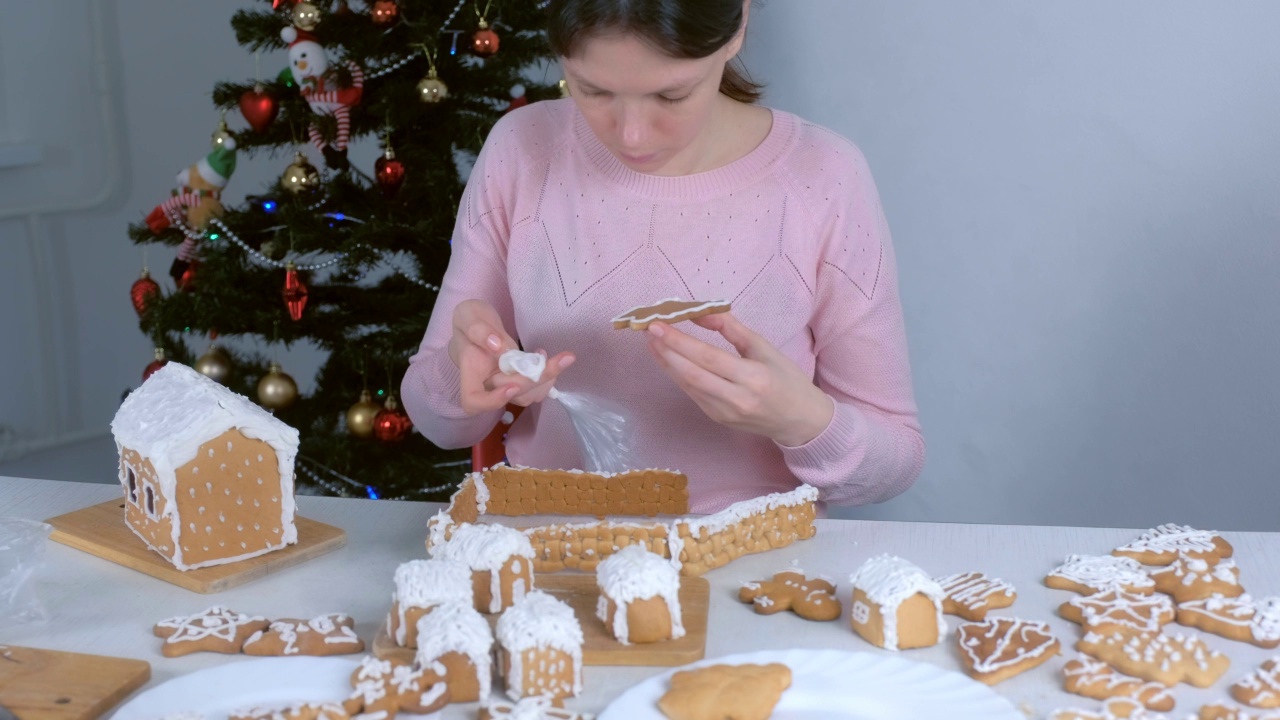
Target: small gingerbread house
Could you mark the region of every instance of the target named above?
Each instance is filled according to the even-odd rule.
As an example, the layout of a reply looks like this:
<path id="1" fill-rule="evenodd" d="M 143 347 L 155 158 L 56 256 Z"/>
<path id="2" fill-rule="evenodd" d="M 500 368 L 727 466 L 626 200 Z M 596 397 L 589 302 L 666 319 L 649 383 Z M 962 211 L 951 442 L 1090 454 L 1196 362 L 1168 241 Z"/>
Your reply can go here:
<path id="1" fill-rule="evenodd" d="M 294 496 L 294 465 L 299 439 L 298 432 L 255 404 L 184 365 L 170 361 L 124 400 L 111 424 L 119 453 L 119 477 L 126 500 L 125 523 L 152 549 L 171 561 L 180 571 L 227 563 L 261 555 L 297 542 Z"/>
<path id="2" fill-rule="evenodd" d="M 474 593 L 474 607 L 481 612 L 495 614 L 513 605 L 533 588 L 533 565 L 534 551 L 528 537 L 519 530 L 496 524 L 468 524 L 457 527 L 448 542 L 432 550 L 432 557 L 461 563 L 471 570 Z"/>
<path id="3" fill-rule="evenodd" d="M 611 555 L 598 565 L 597 582 L 600 592 L 596 615 L 609 628 L 616 639 L 623 644 L 655 642 L 683 637 L 685 633 L 679 597 L 680 574 L 670 561 L 637 545 L 630 545 Z"/>
<path id="4" fill-rule="evenodd" d="M 534 590 L 506 611 L 498 620 L 496 630 L 499 647 L 499 667 L 505 681 L 508 696 L 516 701 L 527 696 L 546 696 L 555 700 L 580 694 L 582 690 L 582 653 L 584 635 L 574 612 L 569 605 L 542 591 Z"/>
<path id="5" fill-rule="evenodd" d="M 945 594 L 941 586 L 921 569 L 908 561 L 891 555 L 883 554 L 869 559 L 849 578 L 853 588 L 851 619 L 853 630 L 865 640 L 884 649 L 897 650 L 934 646 L 943 640 L 947 630 L 942 607 Z"/>
<path id="6" fill-rule="evenodd" d="M 417 624 L 419 619 L 438 605 L 456 601 L 471 606 L 474 601 L 472 574 L 469 568 L 457 561 L 438 559 L 414 560 L 401 564 L 395 572 L 395 590 L 392 596 L 392 606 L 387 618 L 387 633 L 400 647 L 417 648 Z"/>
<path id="7" fill-rule="evenodd" d="M 451 703 L 486 701 L 491 691 L 493 634 L 488 621 L 469 604 L 454 602 L 435 606 L 430 613 L 422 616 L 417 623 L 418 648 L 415 659 L 415 667 L 430 667 L 437 662 L 446 668 L 445 681 L 448 686 Z"/>

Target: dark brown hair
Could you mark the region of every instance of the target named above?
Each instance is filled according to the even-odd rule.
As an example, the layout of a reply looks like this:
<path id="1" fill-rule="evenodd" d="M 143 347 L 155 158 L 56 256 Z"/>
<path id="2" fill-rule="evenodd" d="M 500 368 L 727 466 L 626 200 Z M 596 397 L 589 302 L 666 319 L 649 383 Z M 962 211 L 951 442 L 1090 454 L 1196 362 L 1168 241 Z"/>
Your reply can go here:
<path id="1" fill-rule="evenodd" d="M 705 58 L 725 46 L 742 28 L 744 17 L 744 0 L 551 0 L 548 9 L 549 17 L 548 36 L 552 50 L 560 57 L 572 57 L 584 41 L 594 36 L 613 33 L 635 35 L 670 57 L 688 59 Z M 725 68 L 719 92 L 739 102 L 754 103 L 761 98 L 762 86 L 752 81 L 735 58 Z"/>

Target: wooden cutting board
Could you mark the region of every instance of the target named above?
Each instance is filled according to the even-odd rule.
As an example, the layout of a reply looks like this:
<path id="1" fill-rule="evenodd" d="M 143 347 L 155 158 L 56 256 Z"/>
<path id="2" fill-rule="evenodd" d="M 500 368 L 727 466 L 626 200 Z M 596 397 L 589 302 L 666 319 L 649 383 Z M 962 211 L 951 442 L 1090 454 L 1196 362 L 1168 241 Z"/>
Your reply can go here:
<path id="1" fill-rule="evenodd" d="M 127 525 L 124 519 L 124 500 L 117 499 L 45 520 L 55 528 L 50 539 L 198 593 L 208 594 L 220 592 L 299 564 L 342 547 L 346 544 L 346 534 L 342 529 L 302 517 L 296 517 L 298 542 L 285 548 L 239 562 L 184 571 L 177 570 L 167 559 L 150 549 Z"/>
<path id="2" fill-rule="evenodd" d="M 139 660 L 11 646 L 0 646 L 0 705 L 9 709 L 21 720 L 92 720 L 101 716 L 150 679 L 151 671 L 149 663 Z"/>
<path id="3" fill-rule="evenodd" d="M 583 664 L 597 666 L 679 666 L 702 659 L 705 655 L 710 590 L 708 581 L 700 577 L 681 577 L 679 595 L 686 634 L 680 638 L 663 642 L 625 645 L 617 641 L 596 615 L 598 592 L 595 574 L 558 573 L 535 575 L 534 586 L 571 605 L 584 633 Z M 373 643 L 373 652 L 378 658 L 411 663 L 415 660 L 416 650 L 399 647 L 389 635 L 384 620 Z M 496 626 L 498 615 L 485 615 L 492 625 Z"/>

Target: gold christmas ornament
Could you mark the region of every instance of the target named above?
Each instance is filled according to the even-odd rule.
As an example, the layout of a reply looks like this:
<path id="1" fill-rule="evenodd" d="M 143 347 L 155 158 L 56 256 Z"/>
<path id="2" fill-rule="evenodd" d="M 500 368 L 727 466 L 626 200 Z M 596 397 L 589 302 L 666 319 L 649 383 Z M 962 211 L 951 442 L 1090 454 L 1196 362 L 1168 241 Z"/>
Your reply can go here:
<path id="1" fill-rule="evenodd" d="M 213 345 L 207 352 L 198 359 L 194 365 L 194 369 L 214 381 L 225 385 L 230 376 L 232 369 L 232 361 L 230 355 L 219 346 Z"/>
<path id="2" fill-rule="evenodd" d="M 229 150 L 234 150 L 236 145 L 227 125 L 225 115 L 220 120 L 217 128 L 211 137 L 212 146 L 216 149 L 221 148 L 225 148 Z"/>
<path id="3" fill-rule="evenodd" d="M 429 70 L 427 76 L 417 84 L 417 89 L 420 101 L 433 104 L 443 101 L 448 95 L 448 89 L 445 83 L 439 79 L 434 67 Z"/>
<path id="4" fill-rule="evenodd" d="M 558 82 L 558 86 L 560 97 L 565 98 L 570 97 L 571 93 L 568 85 L 567 80 L 562 78 Z"/>
<path id="5" fill-rule="evenodd" d="M 280 364 L 274 362 L 270 365 L 268 373 L 259 380 L 257 391 L 260 405 L 273 411 L 286 409 L 296 401 L 298 396 L 298 389 L 294 380 L 288 375 L 284 373 Z"/>
<path id="6" fill-rule="evenodd" d="M 283 189 L 293 194 L 299 194 L 311 192 L 318 188 L 320 181 L 319 172 L 306 158 L 301 152 L 297 152 L 293 161 L 285 170 L 279 182 Z"/>
<path id="7" fill-rule="evenodd" d="M 368 389 L 363 389 L 358 402 L 352 405 L 347 412 L 346 419 L 348 432 L 353 436 L 361 438 L 368 438 L 373 436 L 374 426 L 374 419 L 383 408 L 373 401 L 371 393 Z"/>
<path id="8" fill-rule="evenodd" d="M 301 30 L 312 31 L 317 27 L 321 19 L 320 12 L 316 6 L 308 2 L 299 2 L 292 9 L 291 16 L 294 26 Z"/>

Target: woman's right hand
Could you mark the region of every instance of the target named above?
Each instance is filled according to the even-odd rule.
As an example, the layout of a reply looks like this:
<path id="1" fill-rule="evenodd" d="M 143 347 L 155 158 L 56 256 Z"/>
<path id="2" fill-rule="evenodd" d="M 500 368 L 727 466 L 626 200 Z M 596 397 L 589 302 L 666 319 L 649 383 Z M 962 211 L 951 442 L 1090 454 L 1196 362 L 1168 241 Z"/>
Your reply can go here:
<path id="1" fill-rule="evenodd" d="M 526 406 L 545 398 L 559 373 L 574 361 L 570 353 L 561 353 L 548 360 L 544 373 L 537 383 L 523 376 L 504 373 L 499 368 L 499 357 L 508 350 L 519 348 L 518 344 L 506 331 L 495 309 L 485 301 L 472 299 L 463 301 L 456 306 L 453 317 L 453 332 L 449 345 L 450 357 L 460 372 L 461 383 L 460 398 L 462 410 L 470 416 L 503 408 L 509 403 Z"/>

